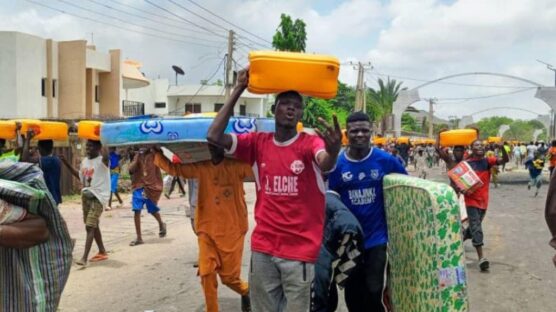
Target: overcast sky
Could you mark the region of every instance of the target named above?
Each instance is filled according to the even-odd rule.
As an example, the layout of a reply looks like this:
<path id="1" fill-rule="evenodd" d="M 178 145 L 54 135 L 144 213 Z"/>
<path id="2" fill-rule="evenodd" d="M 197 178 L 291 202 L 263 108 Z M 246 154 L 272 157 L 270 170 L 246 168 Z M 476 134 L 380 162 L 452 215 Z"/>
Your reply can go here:
<path id="1" fill-rule="evenodd" d="M 232 0 L 79 0 L 0 0 L 0 30 L 15 30 L 57 40 L 92 39 L 99 50 L 122 49 L 124 57 L 143 62 L 142 71 L 150 78 L 160 77 L 173 79 L 172 65 L 180 65 L 187 75 L 180 83 L 196 83 L 215 74 L 214 79 L 222 78 L 224 71 L 218 68 L 226 51 L 227 28 L 238 30 L 240 46 L 234 55 L 239 67 L 246 64 L 247 49 L 267 49 L 283 12 L 302 19 L 307 23 L 307 52 L 331 54 L 340 58 L 343 63 L 351 61 L 371 62 L 373 69 L 368 71 L 366 78 L 368 86 L 375 86 L 377 77 L 391 76 L 410 88 L 429 80 L 453 74 L 473 72 L 493 72 L 518 76 L 545 85 L 554 85 L 554 73 L 535 60 L 539 59 L 556 65 L 556 0 L 465 0 L 457 1 L 437 0 L 356 0 L 350 1 L 328 0 L 252 0 L 248 1 Z M 440 117 L 459 116 L 497 107 L 519 108 L 543 114 L 548 112 L 548 106 L 533 97 L 535 91 L 526 82 L 491 76 L 466 76 L 452 79 L 420 89 L 421 97 L 438 97 L 439 103 L 435 108 Z M 476 118 L 497 115 L 526 119 L 535 117 L 534 113 L 509 109 L 500 109 L 477 114 Z M 343 65 L 340 78 L 344 82 L 354 85 L 356 74 L 352 66 Z M 426 102 L 418 102 L 416 108 L 429 108 Z M 228 24 L 208 11 L 226 19 L 236 25 Z M 41 3 L 52 8 L 46 8 L 35 3 Z M 194 4 L 201 4 L 208 12 Z"/>

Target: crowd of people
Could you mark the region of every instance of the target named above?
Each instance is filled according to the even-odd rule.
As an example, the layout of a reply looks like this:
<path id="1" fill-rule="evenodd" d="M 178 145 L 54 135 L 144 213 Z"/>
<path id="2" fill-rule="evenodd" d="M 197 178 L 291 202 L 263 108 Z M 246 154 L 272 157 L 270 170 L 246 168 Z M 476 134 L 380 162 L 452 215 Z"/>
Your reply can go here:
<path id="1" fill-rule="evenodd" d="M 427 179 L 433 166 L 443 166 L 448 171 L 465 160 L 483 183 L 471 194 L 452 184 L 455 191 L 465 202 L 469 225 L 462 233 L 464 239 L 470 239 L 477 252 L 479 270 L 489 271 L 489 262 L 483 252 L 484 238 L 482 223 L 487 211 L 491 178 L 495 181 L 495 169 L 514 159 L 516 164 L 526 166 L 531 176 L 529 187 L 541 188 L 540 177 L 547 156 L 551 173 L 556 163 L 556 140 L 549 149 L 543 144 L 526 146 L 522 151 L 523 145 L 489 144 L 477 139 L 469 146 L 458 146 L 448 149 L 431 144 L 412 146 L 410 142 L 383 146 L 373 146 L 371 121 L 366 113 L 356 112 L 349 115 L 345 124 L 348 144 L 342 149 L 342 130 L 335 116 L 332 125 L 321 119 L 315 135 L 297 131 L 297 124 L 303 116 L 304 105 L 302 96 L 294 90 L 278 94 L 271 109 L 275 119 L 275 133 L 255 132 L 237 135 L 224 133 L 237 101 L 247 87 L 249 79 L 248 71 L 240 71 L 236 85 L 229 99 L 219 111 L 207 133 L 211 160 L 185 165 L 165 156 L 162 147 L 154 145 L 136 147 L 122 156 L 114 149 L 103 148 L 99 141 L 89 140 L 86 145 L 86 156 L 77 169 L 65 158 L 54 155 L 52 141 L 38 141 L 38 153 L 30 153 L 32 129 L 26 134 L 20 161 L 35 164 L 44 172 L 44 179 L 52 201 L 61 204 L 60 175 L 63 166 L 82 183 L 81 196 L 86 237 L 84 252 L 76 264 L 83 267 L 90 261 L 103 261 L 108 259 L 100 228 L 100 218 L 105 209 L 110 209 L 113 197 L 122 205 L 118 184 L 122 158 L 128 158 L 132 189 L 132 206 L 136 235 L 129 246 L 144 244 L 141 233 L 141 213 L 144 208 L 157 220 L 161 239 L 168 234 L 158 204 L 163 192 L 162 170 L 167 173 L 184 194 L 182 179 L 187 179 L 192 226 L 197 238 L 199 250 L 198 263 L 200 281 L 205 298 L 205 311 L 218 311 L 218 278 L 241 297 L 241 311 L 334 311 L 338 301 L 337 285 L 345 288 L 345 301 L 349 311 L 389 311 L 389 303 L 386 293 L 388 228 L 386 221 L 382 184 L 384 176 L 394 173 L 408 175 L 406 168 L 413 166 L 417 176 Z M 28 214 L 19 218 L 20 225 L 0 225 L 0 248 L 24 248 L 42 243 L 48 239 L 48 230 L 40 217 Z M 242 256 L 248 223 L 244 184 L 247 180 L 256 184 L 255 225 L 251 238 L 251 256 L 247 281 L 241 279 Z M 549 194 L 546 217 L 553 235 L 551 243 L 556 249 L 556 202 Z M 89 259 L 93 241 L 99 251 Z M 24 230 L 14 232 L 13 228 L 26 224 Z M 551 193 L 556 184 L 553 178 L 550 189 Z M 171 188 L 165 195 L 170 196 Z"/>

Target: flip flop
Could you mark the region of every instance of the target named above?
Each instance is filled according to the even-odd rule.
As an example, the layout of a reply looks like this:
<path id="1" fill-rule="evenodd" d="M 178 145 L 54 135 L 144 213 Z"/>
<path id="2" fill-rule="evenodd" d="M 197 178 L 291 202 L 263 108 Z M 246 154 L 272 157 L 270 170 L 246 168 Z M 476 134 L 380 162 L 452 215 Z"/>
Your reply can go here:
<path id="1" fill-rule="evenodd" d="M 98 253 L 89 260 L 91 262 L 96 262 L 103 261 L 108 259 L 108 255 L 106 254 L 104 254 Z"/>
<path id="2" fill-rule="evenodd" d="M 166 236 L 167 232 L 167 228 L 166 223 L 163 223 L 163 225 L 159 232 L 159 237 L 162 238 Z"/>
<path id="3" fill-rule="evenodd" d="M 141 240 L 134 240 L 129 244 L 131 246 L 135 246 L 140 245 L 145 243 Z"/>
<path id="4" fill-rule="evenodd" d="M 76 262 L 75 260 L 75 264 L 79 267 L 79 271 L 80 270 L 87 268 L 88 264 L 88 262 L 82 262 L 81 260 L 77 260 Z"/>

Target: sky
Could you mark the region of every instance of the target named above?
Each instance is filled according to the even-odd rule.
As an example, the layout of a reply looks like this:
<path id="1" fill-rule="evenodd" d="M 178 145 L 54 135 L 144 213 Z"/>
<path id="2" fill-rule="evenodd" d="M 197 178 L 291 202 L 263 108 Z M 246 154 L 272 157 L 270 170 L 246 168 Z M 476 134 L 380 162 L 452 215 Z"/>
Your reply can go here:
<path id="1" fill-rule="evenodd" d="M 461 73 L 488 72 L 516 76 L 544 85 L 554 85 L 555 73 L 536 60 L 556 64 L 556 0 L 354 0 L 350 1 L 330 0 L 127 0 L 0 0 L 0 30 L 20 31 L 59 41 L 85 39 L 94 44 L 98 50 L 121 49 L 124 57 L 142 62 L 142 70 L 148 78 L 169 78 L 173 83 L 174 77 L 171 65 L 179 65 L 186 72 L 179 82 L 193 84 L 203 79 L 223 79 L 222 60 L 226 51 L 227 29 L 235 29 L 238 34 L 234 59 L 238 68 L 247 64 L 247 51 L 269 49 L 282 12 L 304 20 L 307 25 L 307 52 L 338 56 L 342 64 L 339 80 L 355 85 L 357 72 L 349 62 L 369 63 L 365 78 L 367 86 L 376 87 L 378 78 L 395 79 L 410 89 L 430 80 Z M 436 98 L 435 113 L 442 118 L 474 114 L 475 119 L 496 115 L 527 120 L 548 112 L 548 106 L 534 97 L 533 85 L 522 81 L 487 75 L 470 75 L 445 80 L 419 89 L 421 98 Z M 422 101 L 413 105 L 420 109 L 428 109 L 428 102 Z"/>

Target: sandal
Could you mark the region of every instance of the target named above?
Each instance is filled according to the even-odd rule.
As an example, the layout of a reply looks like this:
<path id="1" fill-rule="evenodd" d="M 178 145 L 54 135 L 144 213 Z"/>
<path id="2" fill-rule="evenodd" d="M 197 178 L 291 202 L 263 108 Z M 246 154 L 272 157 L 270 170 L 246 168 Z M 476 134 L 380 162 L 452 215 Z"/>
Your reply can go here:
<path id="1" fill-rule="evenodd" d="M 167 232 L 167 228 L 166 223 L 163 223 L 163 224 L 159 232 L 159 237 L 162 238 L 166 236 Z"/>
<path id="2" fill-rule="evenodd" d="M 136 240 L 138 239 L 134 240 L 128 245 L 133 246 L 135 246 L 140 245 L 145 243 L 141 240 Z"/>
<path id="3" fill-rule="evenodd" d="M 108 259 L 108 255 L 106 254 L 97 253 L 96 255 L 92 257 L 89 261 L 92 262 L 96 262 L 103 261 Z"/>

